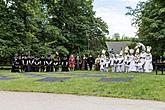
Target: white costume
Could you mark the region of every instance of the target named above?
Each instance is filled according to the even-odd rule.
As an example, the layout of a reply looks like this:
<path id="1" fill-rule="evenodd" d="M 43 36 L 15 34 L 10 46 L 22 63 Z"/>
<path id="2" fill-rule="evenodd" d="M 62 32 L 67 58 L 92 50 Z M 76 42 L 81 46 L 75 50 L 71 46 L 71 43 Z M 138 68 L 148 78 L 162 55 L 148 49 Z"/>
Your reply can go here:
<path id="1" fill-rule="evenodd" d="M 153 68 L 152 61 L 152 56 L 150 52 L 151 48 L 152 47 L 147 46 L 147 51 L 145 59 L 144 71 L 147 72 L 152 72 Z"/>
<path id="2" fill-rule="evenodd" d="M 105 72 L 108 72 L 110 62 L 109 58 L 106 58 L 105 63 Z"/>
<path id="3" fill-rule="evenodd" d="M 125 63 L 125 72 L 129 72 L 130 62 L 129 55 L 125 56 L 124 65 Z"/>
<path id="4" fill-rule="evenodd" d="M 135 56 L 135 60 L 136 72 L 141 72 L 143 69 L 142 64 L 140 60 L 140 53 L 139 55 L 140 51 L 139 48 L 137 48 Z"/>
<path id="5" fill-rule="evenodd" d="M 112 67 L 112 72 L 115 72 L 115 57 L 113 53 L 110 59 L 110 67 Z"/>
<path id="6" fill-rule="evenodd" d="M 124 62 L 123 51 L 121 49 L 120 55 L 118 59 L 119 61 L 118 65 L 119 67 L 118 66 L 119 72 L 124 72 Z"/>
<path id="7" fill-rule="evenodd" d="M 114 64 L 116 68 L 115 67 L 115 72 L 120 72 L 120 66 L 119 61 L 120 59 L 118 54 L 116 54 L 115 63 Z"/>
<path id="8" fill-rule="evenodd" d="M 107 51 L 103 50 L 102 49 L 102 54 L 100 60 L 100 71 L 103 72 L 105 71 L 105 65 L 106 59 L 105 52 Z"/>
<path id="9" fill-rule="evenodd" d="M 135 59 L 134 54 L 133 56 L 134 50 L 132 49 L 130 49 L 130 54 L 129 59 L 130 59 L 129 72 L 136 72 Z"/>

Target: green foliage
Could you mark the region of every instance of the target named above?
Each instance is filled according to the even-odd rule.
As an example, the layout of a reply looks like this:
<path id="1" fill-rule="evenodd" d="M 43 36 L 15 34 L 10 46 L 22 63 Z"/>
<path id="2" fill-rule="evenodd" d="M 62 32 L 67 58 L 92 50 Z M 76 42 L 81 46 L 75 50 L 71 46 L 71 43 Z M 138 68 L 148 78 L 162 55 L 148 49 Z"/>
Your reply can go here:
<path id="1" fill-rule="evenodd" d="M 162 55 L 165 50 L 164 51 L 165 42 L 164 44 L 165 38 L 165 5 L 165 1 L 161 0 L 149 0 L 145 2 L 139 2 L 136 7 L 135 9 L 130 8 L 132 7 L 127 7 L 128 10 L 129 8 L 129 13 L 128 11 L 127 15 L 131 15 L 134 17 L 133 20 L 133 25 L 137 26 L 138 27 L 138 31 L 137 35 L 139 36 L 141 42 L 142 42 L 147 45 L 151 45 L 153 49 L 155 55 Z"/>
<path id="2" fill-rule="evenodd" d="M 100 18 L 95 17 L 95 13 L 93 10 L 93 0 L 6 0 L 4 1 L 2 0 L 0 6 L 0 27 L 1 25 L 0 32 L 0 59 L 10 59 L 17 52 L 23 52 L 24 54 L 30 51 L 32 53 L 36 55 L 41 53 L 43 54 L 52 53 L 58 50 L 62 53 L 78 53 L 85 50 L 95 50 L 103 48 L 105 45 L 105 36 L 108 32 L 107 26 L 105 22 Z"/>

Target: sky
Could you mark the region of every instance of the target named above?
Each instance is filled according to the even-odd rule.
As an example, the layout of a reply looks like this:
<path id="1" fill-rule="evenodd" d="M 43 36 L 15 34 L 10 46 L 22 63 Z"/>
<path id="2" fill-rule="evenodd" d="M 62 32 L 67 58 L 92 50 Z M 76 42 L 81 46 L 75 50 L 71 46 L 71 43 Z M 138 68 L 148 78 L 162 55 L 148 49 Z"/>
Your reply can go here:
<path id="1" fill-rule="evenodd" d="M 96 15 L 97 17 L 101 17 L 107 24 L 109 28 L 108 27 L 109 33 L 108 37 L 109 36 L 111 36 L 115 33 L 119 33 L 122 37 L 124 35 L 130 37 L 134 37 L 136 34 L 137 29 L 131 25 L 131 20 L 132 20 L 131 16 L 127 16 L 125 15 L 127 12 L 126 6 L 132 6 L 130 7 L 135 8 L 136 4 L 140 1 L 147 1 L 145 0 L 94 0 L 94 11 L 96 11 Z"/>

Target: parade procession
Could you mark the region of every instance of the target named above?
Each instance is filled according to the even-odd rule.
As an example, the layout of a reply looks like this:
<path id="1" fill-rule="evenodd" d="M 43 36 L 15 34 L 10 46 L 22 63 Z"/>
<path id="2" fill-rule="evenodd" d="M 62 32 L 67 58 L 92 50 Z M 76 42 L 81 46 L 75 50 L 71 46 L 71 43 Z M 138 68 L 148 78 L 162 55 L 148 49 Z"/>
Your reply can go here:
<path id="1" fill-rule="evenodd" d="M 131 49 L 127 46 L 122 50 L 118 53 L 114 53 L 113 51 L 107 51 L 103 49 L 101 52 L 101 54 L 94 58 L 91 54 L 87 56 L 88 55 L 78 56 L 79 55 L 75 56 L 73 54 L 60 56 L 58 52 L 57 51 L 54 57 L 50 54 L 46 55 L 48 56 L 46 57 L 42 55 L 39 57 L 34 57 L 32 54 L 19 56 L 20 55 L 16 54 L 13 61 L 12 72 L 48 72 L 65 71 L 84 70 L 94 70 L 104 72 L 152 72 L 153 68 L 152 61 L 151 47 L 149 46 L 145 46 L 141 43 L 137 43 L 136 47 Z"/>

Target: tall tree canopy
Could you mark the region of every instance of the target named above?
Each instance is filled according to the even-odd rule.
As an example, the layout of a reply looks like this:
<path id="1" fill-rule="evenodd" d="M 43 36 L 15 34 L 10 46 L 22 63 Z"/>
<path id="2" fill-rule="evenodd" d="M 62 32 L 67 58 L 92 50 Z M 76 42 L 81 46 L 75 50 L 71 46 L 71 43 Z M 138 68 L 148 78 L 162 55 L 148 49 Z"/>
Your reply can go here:
<path id="1" fill-rule="evenodd" d="M 95 16 L 95 12 L 93 10 L 93 0 L 1 0 L 0 7 L 0 57 L 4 59 L 5 58 L 9 59 L 15 53 L 19 51 L 26 51 L 26 52 L 30 51 L 34 54 L 46 54 L 49 52 L 58 51 L 64 53 L 74 53 L 81 52 L 88 49 L 94 51 L 101 48 L 105 46 L 105 36 L 108 32 L 108 28 L 106 24 L 102 19 Z"/>
<path id="2" fill-rule="evenodd" d="M 133 25 L 137 26 L 138 27 L 138 31 L 137 34 L 142 42 L 147 45 L 151 45 L 153 49 L 154 54 L 160 55 L 163 53 L 165 44 L 164 41 L 165 43 L 165 1 L 163 0 L 149 0 L 145 2 L 139 2 L 134 10 L 130 7 L 126 7 L 129 9 L 128 15 L 132 15 L 134 17 L 133 20 Z"/>

